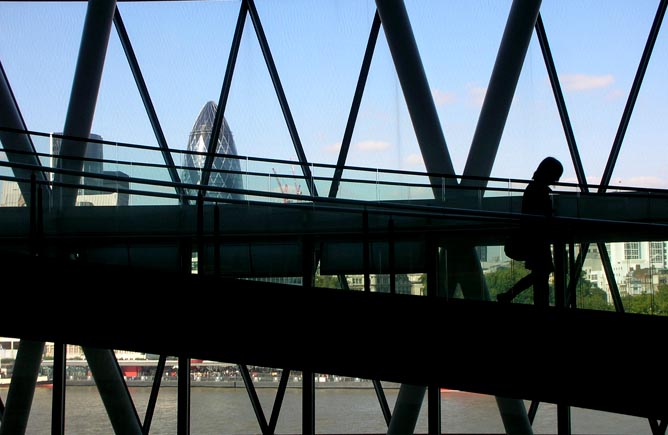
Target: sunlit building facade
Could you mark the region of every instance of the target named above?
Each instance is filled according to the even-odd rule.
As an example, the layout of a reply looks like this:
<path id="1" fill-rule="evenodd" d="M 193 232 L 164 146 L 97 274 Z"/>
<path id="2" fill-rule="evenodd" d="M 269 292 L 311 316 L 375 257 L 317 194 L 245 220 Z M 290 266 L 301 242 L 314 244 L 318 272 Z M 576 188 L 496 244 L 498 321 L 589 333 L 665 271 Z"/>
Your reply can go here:
<path id="1" fill-rule="evenodd" d="M 202 184 L 202 174 L 205 164 L 208 145 L 211 139 L 217 108 L 216 102 L 210 101 L 204 105 L 197 118 L 190 133 L 186 152 L 183 158 L 183 172 L 182 181 L 187 184 Z M 227 121 L 223 119 L 216 147 L 215 156 L 213 160 L 208 185 L 218 188 L 243 189 L 243 184 L 240 169 L 240 164 L 237 158 L 237 152 L 235 143 Z M 207 191 L 207 196 L 228 199 L 243 199 L 243 195 L 233 192 L 214 191 Z M 189 194 L 196 195 L 194 190 Z"/>

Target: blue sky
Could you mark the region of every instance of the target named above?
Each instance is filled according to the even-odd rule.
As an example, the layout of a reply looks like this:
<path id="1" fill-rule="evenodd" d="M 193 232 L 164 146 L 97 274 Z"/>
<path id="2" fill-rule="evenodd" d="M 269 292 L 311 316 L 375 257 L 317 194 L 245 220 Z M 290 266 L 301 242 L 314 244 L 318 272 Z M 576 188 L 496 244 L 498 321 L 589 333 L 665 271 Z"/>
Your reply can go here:
<path id="1" fill-rule="evenodd" d="M 375 8 L 373 0 L 255 0 L 288 102 L 308 160 L 318 163 L 335 163 L 343 134 Z M 587 177 L 595 184 L 603 172 L 659 1 L 655 0 L 543 0 L 541 11 Z M 172 149 L 185 149 L 191 127 L 204 103 L 218 100 L 240 3 L 235 1 L 152 2 L 118 3 L 168 143 Z M 510 0 L 406 0 L 406 5 L 450 154 L 457 174 L 463 170 L 510 7 Z M 0 2 L 0 57 L 29 129 L 47 132 L 63 129 L 87 3 L 83 2 Z M 564 182 L 576 179 L 538 43 L 534 34 L 491 175 L 512 178 L 529 178 L 539 161 L 550 154 L 565 162 Z M 424 166 L 384 35 L 380 34 L 353 138 L 348 165 L 422 171 Z M 232 129 L 239 154 L 293 160 L 297 158 L 252 26 L 247 19 L 225 116 Z M 668 143 L 668 85 L 664 79 L 668 62 L 668 38 L 665 27 L 659 35 L 613 176 L 613 184 L 668 188 L 665 150 Z M 112 30 L 92 131 L 107 140 L 157 145 L 117 35 Z"/>

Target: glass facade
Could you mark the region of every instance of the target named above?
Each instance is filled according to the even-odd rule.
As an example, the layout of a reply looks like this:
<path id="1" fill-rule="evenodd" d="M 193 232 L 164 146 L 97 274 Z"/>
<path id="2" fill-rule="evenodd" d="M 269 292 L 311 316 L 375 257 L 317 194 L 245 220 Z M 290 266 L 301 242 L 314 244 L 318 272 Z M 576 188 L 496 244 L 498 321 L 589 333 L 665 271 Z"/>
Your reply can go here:
<path id="1" fill-rule="evenodd" d="M 183 172 L 182 179 L 184 183 L 201 185 L 202 175 L 206 159 L 207 148 L 211 138 L 217 109 L 217 105 L 213 101 L 209 101 L 204 105 L 197 118 L 190 133 L 186 153 L 183 158 Z M 239 159 L 228 157 L 237 155 L 236 145 L 227 122 L 224 118 L 217 142 L 208 185 L 221 188 L 242 189 L 243 185 L 240 169 Z M 243 195 L 238 193 L 217 191 L 208 191 L 206 196 L 227 199 L 243 199 Z M 192 189 L 188 192 L 192 195 L 198 194 Z"/>
<path id="2" fill-rule="evenodd" d="M 102 136 L 95 134 L 90 134 L 90 138 L 98 142 L 86 142 L 86 150 L 84 155 L 83 172 L 91 174 L 102 174 L 103 170 L 103 151 Z M 58 156 L 61 152 L 62 138 L 57 136 L 63 136 L 62 132 L 50 137 L 51 168 L 57 168 L 58 164 Z M 100 192 L 96 188 L 103 184 L 102 179 L 98 178 L 83 176 L 81 182 L 83 188 L 81 191 L 82 194 L 99 194 Z M 50 173 L 50 177 L 53 182 L 54 173 Z"/>

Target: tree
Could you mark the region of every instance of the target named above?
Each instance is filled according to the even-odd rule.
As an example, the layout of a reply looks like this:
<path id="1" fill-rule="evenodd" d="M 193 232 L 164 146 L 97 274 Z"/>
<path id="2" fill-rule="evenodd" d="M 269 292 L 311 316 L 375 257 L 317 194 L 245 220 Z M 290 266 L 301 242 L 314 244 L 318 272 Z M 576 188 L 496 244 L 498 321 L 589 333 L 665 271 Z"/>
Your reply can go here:
<path id="1" fill-rule="evenodd" d="M 338 277 L 334 275 L 322 275 L 316 274 L 315 279 L 315 286 L 323 288 L 341 288 L 341 286 Z"/>
<path id="2" fill-rule="evenodd" d="M 524 268 L 522 262 L 512 261 L 509 267 L 502 267 L 486 274 L 486 280 L 492 300 L 496 300 L 496 295 L 507 290 L 511 287 L 520 279 L 527 275 L 530 272 Z M 581 276 L 576 287 L 576 307 L 583 308 L 601 310 L 611 310 L 614 308 L 607 302 L 605 292 L 590 281 Z M 533 289 L 530 288 L 520 294 L 514 299 L 514 303 L 533 304 Z M 551 284 L 550 289 L 550 303 L 554 304 L 554 288 Z M 668 302 L 668 285 L 666 290 Z"/>
<path id="3" fill-rule="evenodd" d="M 486 274 L 486 280 L 490 295 L 492 300 L 496 300 L 496 295 L 505 291 L 512 287 L 518 280 L 530 273 L 527 269 L 524 269 L 523 262 L 511 260 L 510 267 L 501 267 L 493 271 Z M 517 296 L 514 300 L 515 303 L 533 304 L 533 289 L 529 288 Z"/>
<path id="4" fill-rule="evenodd" d="M 655 310 L 654 314 L 658 315 L 667 316 L 668 314 L 668 284 L 660 284 L 654 298 Z"/>
<path id="5" fill-rule="evenodd" d="M 576 307 L 581 308 L 608 311 L 614 310 L 614 306 L 608 301 L 605 291 L 586 279 L 581 274 L 576 289 Z"/>

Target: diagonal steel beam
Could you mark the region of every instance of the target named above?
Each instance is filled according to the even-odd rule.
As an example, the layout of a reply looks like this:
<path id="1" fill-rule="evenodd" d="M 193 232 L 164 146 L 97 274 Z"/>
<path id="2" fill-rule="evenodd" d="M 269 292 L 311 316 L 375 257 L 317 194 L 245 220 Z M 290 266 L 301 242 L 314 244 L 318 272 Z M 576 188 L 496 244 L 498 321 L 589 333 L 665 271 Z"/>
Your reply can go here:
<path id="1" fill-rule="evenodd" d="M 378 10 L 422 154 L 428 174 L 455 175 L 454 170 L 416 43 L 405 6 L 402 0 L 375 0 Z M 447 247 L 455 254 L 448 256 L 447 270 L 452 271 L 449 280 L 454 284 L 459 283 L 466 298 L 490 299 L 477 253 L 472 245 L 457 245 Z M 491 86 L 498 96 L 504 96 L 507 76 L 503 71 L 516 63 L 517 77 L 522 64 L 512 59 L 506 64 L 506 56 L 521 53 L 523 58 L 526 49 L 516 49 L 512 46 L 517 43 L 517 33 L 525 36 L 527 47 L 535 20 L 535 16 L 528 26 L 524 21 L 528 13 L 522 13 L 527 4 L 514 5 L 506 30 L 505 43 L 500 51 L 497 63 Z M 388 434 L 412 433 L 427 387 L 402 384 L 393 415 L 388 430 Z M 435 199 L 442 195 L 440 179 L 432 176 L 431 181 Z M 444 187 L 457 184 L 456 178 L 445 178 L 443 182 Z M 487 161 L 490 169 L 495 153 L 486 160 L 477 155 L 475 161 Z M 486 126 L 493 120 L 483 117 L 477 127 Z M 475 140 L 469 158 L 481 147 Z M 498 111 L 498 107 L 488 104 L 486 110 Z M 479 167 L 468 168 L 468 172 L 479 172 Z M 493 146 L 494 152 L 498 146 L 498 140 Z M 508 107 L 512 98 L 512 90 L 509 96 Z M 479 136 L 479 140 L 490 140 Z"/>
<path id="2" fill-rule="evenodd" d="M 41 163 L 36 155 L 36 151 L 30 135 L 21 133 L 0 130 L 0 139 L 9 162 L 34 166 L 35 170 L 13 168 L 14 174 L 17 178 L 29 180 L 33 171 L 43 193 L 43 198 L 48 198 L 50 193 L 47 182 L 48 178 L 42 168 Z M 7 75 L 0 61 L 0 125 L 23 131 L 27 130 L 25 123 L 12 90 Z M 30 184 L 26 182 L 20 182 L 19 187 L 27 205 L 29 206 L 33 203 L 30 192 Z"/>
<path id="3" fill-rule="evenodd" d="M 203 186 L 207 186 L 210 178 L 211 170 L 217 149 L 217 145 L 220 135 L 220 131 L 224 121 L 224 115 L 231 85 L 233 76 L 246 18 L 248 14 L 248 7 L 246 1 L 241 1 L 239 13 L 236 25 L 225 74 L 222 85 L 211 135 L 209 143 L 207 146 L 207 154 L 202 172 L 201 183 Z"/>
<path id="4" fill-rule="evenodd" d="M 463 173 L 464 177 L 477 177 L 472 179 L 463 178 L 461 185 L 470 187 L 485 188 L 487 184 L 486 178 L 490 176 L 512 101 L 541 5 L 541 0 L 514 0 L 512 4 L 481 111 Z"/>
<path id="5" fill-rule="evenodd" d="M 540 8 L 541 0 L 513 0 L 491 77 L 465 167 L 461 186 L 485 189 L 493 165 L 517 84 Z M 474 265 L 479 270 L 471 270 L 459 279 L 462 286 L 462 290 L 472 298 L 489 298 L 488 292 L 478 260 L 476 266 L 477 253 L 466 253 L 470 258 L 450 256 L 452 263 L 448 268 L 455 271 L 466 270 L 464 264 Z"/>
<path id="6" fill-rule="evenodd" d="M 318 196 L 317 190 L 312 175 L 300 138 L 279 77 L 257 10 L 255 6 L 254 0 L 243 0 L 247 5 L 254 28 L 275 90 L 297 155 L 302 171 L 306 180 L 309 191 L 312 196 Z"/>
<path id="7" fill-rule="evenodd" d="M 287 387 L 287 384 L 289 380 L 290 373 L 290 369 L 283 369 L 279 383 L 269 423 L 268 424 L 268 433 L 272 435 L 275 433 L 276 428 L 278 421 L 279 415 Z"/>
<path id="8" fill-rule="evenodd" d="M 163 158 L 171 179 L 177 185 L 176 190 L 179 196 L 179 202 L 183 204 L 185 201 L 185 192 L 182 186 L 180 186 L 181 181 L 174 162 L 168 145 L 159 121 L 141 70 L 129 38 L 121 16 L 120 11 L 116 8 L 113 21 L 118 34 L 127 59 L 150 121 L 157 141 L 161 151 Z"/>
<path id="9" fill-rule="evenodd" d="M 539 12 L 535 26 L 537 36 L 545 62 L 548 75 L 555 99 L 571 156 L 579 186 L 583 192 L 588 192 L 588 185 L 575 138 L 557 73 L 543 22 Z"/>
<path id="10" fill-rule="evenodd" d="M 128 389 L 123 377 L 122 371 L 112 349 L 105 349 L 82 346 L 84 353 L 99 393 L 106 410 L 115 433 L 131 435 L 143 435 L 140 420 Z"/>
<path id="11" fill-rule="evenodd" d="M 659 5 L 638 67 L 634 80 L 612 147 L 601 181 L 600 192 L 605 192 L 610 182 L 611 178 L 621 147 L 639 92 L 658 34 L 664 16 L 668 5 L 668 0 L 662 0 Z"/>
<path id="12" fill-rule="evenodd" d="M 330 188 L 329 197 L 334 198 L 337 194 L 350 146 L 351 140 L 368 75 L 369 70 L 380 28 L 380 18 L 378 12 L 376 11 L 370 32 L 359 76 L 343 138 L 336 167 Z"/>
<path id="13" fill-rule="evenodd" d="M 412 29 L 406 8 L 402 0 L 376 0 L 377 8 L 405 99 L 427 172 L 431 175 L 432 188 L 436 199 L 441 196 L 441 179 L 438 175 L 454 176 L 455 172 L 438 116 L 429 85 Z M 457 179 L 448 177 L 444 180 L 446 185 L 455 185 Z"/>
<path id="14" fill-rule="evenodd" d="M 257 420 L 263 435 L 267 435 L 269 433 L 268 426 L 264 412 L 248 369 L 245 364 L 239 364 L 238 366 L 248 394 Z"/>
<path id="15" fill-rule="evenodd" d="M 166 355 L 161 355 L 158 361 L 149 398 L 142 427 L 142 431 L 144 435 L 148 435 L 149 433 L 158 397 L 159 390 L 167 359 Z"/>
<path id="16" fill-rule="evenodd" d="M 514 94 L 540 9 L 541 0 L 513 0 L 506 25 L 474 135 L 463 174 L 461 185 L 479 188 L 485 188 L 494 163 Z M 497 397 L 497 404 L 507 431 L 511 433 L 520 433 L 531 434 L 532 431 L 524 405 L 520 400 Z M 475 275 L 483 276 L 479 260 L 476 266 L 481 269 L 470 278 L 471 287 L 475 288 Z M 483 278 L 480 284 L 484 293 L 484 298 L 489 299 L 489 293 Z M 471 176 L 484 178 L 466 178 Z M 473 260 L 469 260 L 470 264 L 474 264 Z M 459 268 L 455 265 L 455 271 Z"/>

